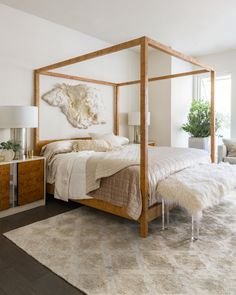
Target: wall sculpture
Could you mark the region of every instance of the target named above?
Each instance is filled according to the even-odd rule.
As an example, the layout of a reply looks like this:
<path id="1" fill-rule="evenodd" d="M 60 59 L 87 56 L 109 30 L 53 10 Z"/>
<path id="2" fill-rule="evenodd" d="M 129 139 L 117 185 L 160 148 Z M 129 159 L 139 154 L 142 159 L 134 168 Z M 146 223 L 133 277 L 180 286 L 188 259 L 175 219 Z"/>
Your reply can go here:
<path id="1" fill-rule="evenodd" d="M 64 83 L 62 84 L 57 84 L 55 88 L 46 93 L 41 98 L 51 106 L 59 107 L 64 114 L 71 125 L 77 128 L 81 129 L 85 129 L 92 125 L 99 124 L 104 124 L 105 122 L 102 118 L 103 115 L 104 105 L 100 90 L 86 85 L 81 84 L 75 85 L 69 85 Z"/>

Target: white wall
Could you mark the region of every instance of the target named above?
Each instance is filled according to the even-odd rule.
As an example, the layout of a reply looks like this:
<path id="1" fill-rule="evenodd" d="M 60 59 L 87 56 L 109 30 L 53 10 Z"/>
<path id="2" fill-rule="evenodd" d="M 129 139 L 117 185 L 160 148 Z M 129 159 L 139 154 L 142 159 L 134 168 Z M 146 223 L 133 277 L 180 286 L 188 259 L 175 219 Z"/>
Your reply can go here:
<path id="1" fill-rule="evenodd" d="M 232 138 L 236 138 L 236 50 L 231 50 L 233 51 L 227 51 L 215 54 L 205 56 L 201 56 L 197 58 L 212 66 L 216 71 L 216 75 L 229 74 L 231 74 L 232 81 L 231 88 L 232 95 L 231 106 L 231 136 Z"/>
<path id="2" fill-rule="evenodd" d="M 160 146 L 171 146 L 171 80 L 163 80 L 149 83 L 149 109 L 151 113 L 151 122 L 149 130 L 149 138 L 154 141 Z M 171 71 L 171 57 L 159 51 L 150 51 L 149 60 L 149 77 L 159 76 L 169 74 Z"/>
<path id="3" fill-rule="evenodd" d="M 175 78 L 171 80 L 171 146 L 178 147 L 188 147 L 188 139 L 189 135 L 181 129 L 182 124 L 186 123 L 189 110 L 191 106 L 192 98 L 193 84 L 193 80 L 192 76 L 183 77 Z M 185 72 L 190 71 L 193 69 L 192 65 L 176 58 L 172 58 L 172 69 L 171 67 L 172 74 L 181 72 Z"/>
<path id="4" fill-rule="evenodd" d="M 8 7 L 0 4 L 0 34 L 1 38 L 0 55 L 0 74 L 1 88 L 0 105 L 33 105 L 33 70 L 46 65 L 105 47 L 109 44 L 81 33 L 34 16 Z M 151 125 L 149 129 L 149 138 L 156 141 L 159 146 L 185 146 L 187 141 L 187 135 L 180 131 L 180 127 L 186 118 L 189 105 L 191 82 L 188 78 L 179 78 L 175 80 L 166 80 L 149 83 L 149 109 L 151 113 Z M 60 72 L 68 73 L 92 78 L 118 82 L 139 79 L 139 55 L 133 51 L 129 50 L 99 58 L 61 69 Z M 107 126 L 94 126 L 88 130 L 81 130 L 71 127 L 59 110 L 46 105 L 46 103 L 41 101 L 44 111 L 40 113 L 41 121 L 41 139 L 64 137 L 85 136 L 88 131 L 97 130 L 104 131 L 113 130 L 112 109 L 112 90 L 106 86 L 98 86 L 103 92 L 107 107 L 106 114 Z M 128 135 L 132 138 L 132 128 L 127 127 L 127 112 L 139 110 L 139 85 L 121 87 L 120 110 L 120 126 L 121 134 Z M 151 50 L 149 62 L 149 76 L 167 75 L 174 71 L 186 71 L 186 66 L 173 60 L 169 55 Z M 66 82 L 61 80 L 44 76 L 41 80 L 42 93 L 47 91 L 57 82 Z M 9 139 L 9 131 L 0 130 L 0 141 Z M 60 118 L 61 122 L 59 129 L 55 118 Z M 66 81 L 72 85 L 76 82 Z"/>
<path id="5" fill-rule="evenodd" d="M 151 114 L 151 124 L 149 130 L 149 138 L 155 140 L 159 146 L 163 146 L 188 147 L 188 136 L 185 132 L 181 130 L 181 125 L 186 122 L 192 99 L 192 77 L 181 77 L 183 78 L 178 78 L 153 82 L 149 83 L 149 107 Z M 192 70 L 192 66 L 187 63 L 163 53 L 159 51 L 152 51 L 150 55 L 149 64 L 149 77 L 171 74 L 188 71 Z"/>
<path id="6" fill-rule="evenodd" d="M 33 105 L 33 70 L 46 65 L 82 54 L 109 46 L 107 43 L 81 33 L 9 7 L 0 4 L 0 34 L 1 38 L 0 55 L 0 76 L 1 86 L 0 105 Z M 127 50 L 119 53 L 86 62 L 73 66 L 70 70 L 67 66 L 60 71 L 68 73 L 116 82 L 137 79 L 139 75 L 139 69 L 138 56 L 134 51 Z M 63 137 L 66 130 L 57 127 L 59 125 L 54 123 L 54 116 L 59 117 L 59 111 L 49 106 L 48 112 L 42 112 L 40 116 L 44 126 L 41 130 L 42 139 L 49 138 Z M 128 110 L 134 108 L 137 91 L 130 88 L 122 90 L 120 110 L 123 114 L 123 117 L 127 117 Z M 111 88 L 108 90 L 107 86 L 98 86 L 104 93 L 107 106 L 107 127 L 101 126 L 94 129 L 104 131 L 112 130 L 113 126 L 112 115 L 112 92 Z M 42 77 L 42 87 L 45 91 L 50 89 L 54 84 L 62 81 L 54 78 L 46 77 Z M 73 128 L 68 123 L 68 129 L 71 134 L 67 133 L 68 137 L 76 135 L 81 136 L 93 129 L 83 131 Z M 9 138 L 9 131 L 0 129 L 0 141 L 5 140 Z M 121 120 L 121 130 L 123 134 L 128 135 L 128 130 L 125 120 Z M 67 119 L 62 118 L 65 124 Z M 70 80 L 69 84 L 74 84 Z"/>

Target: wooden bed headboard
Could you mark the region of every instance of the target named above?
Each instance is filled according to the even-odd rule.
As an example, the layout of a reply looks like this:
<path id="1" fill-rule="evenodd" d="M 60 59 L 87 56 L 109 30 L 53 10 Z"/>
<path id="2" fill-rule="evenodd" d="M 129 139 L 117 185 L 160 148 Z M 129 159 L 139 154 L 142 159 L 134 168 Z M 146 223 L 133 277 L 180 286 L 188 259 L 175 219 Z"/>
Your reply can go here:
<path id="1" fill-rule="evenodd" d="M 40 155 L 41 150 L 44 145 L 54 142 L 66 140 L 88 140 L 92 138 L 90 137 L 82 137 L 78 138 L 70 138 L 60 139 L 48 140 L 44 140 L 36 142 L 35 141 L 34 152 L 37 157 L 38 156 Z"/>

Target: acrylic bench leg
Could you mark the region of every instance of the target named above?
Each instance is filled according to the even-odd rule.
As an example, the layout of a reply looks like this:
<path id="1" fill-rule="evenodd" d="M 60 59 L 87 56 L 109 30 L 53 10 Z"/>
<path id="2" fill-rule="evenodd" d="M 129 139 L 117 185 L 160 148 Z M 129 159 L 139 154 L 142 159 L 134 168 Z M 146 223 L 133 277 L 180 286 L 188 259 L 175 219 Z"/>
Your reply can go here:
<path id="1" fill-rule="evenodd" d="M 163 231 L 168 229 L 169 225 L 169 205 L 164 203 L 166 202 L 162 199 L 162 229 Z M 166 222 L 165 224 L 165 220 L 166 218 Z"/>
<path id="2" fill-rule="evenodd" d="M 165 228 L 165 203 L 163 199 L 162 200 L 162 229 L 164 232 Z"/>
<path id="3" fill-rule="evenodd" d="M 166 204 L 165 208 L 166 206 L 166 218 L 167 228 L 169 228 L 169 204 Z"/>
<path id="4" fill-rule="evenodd" d="M 199 238 L 199 230 L 200 224 L 199 220 L 195 220 L 193 216 L 192 215 L 191 231 L 191 241 L 197 241 Z"/>

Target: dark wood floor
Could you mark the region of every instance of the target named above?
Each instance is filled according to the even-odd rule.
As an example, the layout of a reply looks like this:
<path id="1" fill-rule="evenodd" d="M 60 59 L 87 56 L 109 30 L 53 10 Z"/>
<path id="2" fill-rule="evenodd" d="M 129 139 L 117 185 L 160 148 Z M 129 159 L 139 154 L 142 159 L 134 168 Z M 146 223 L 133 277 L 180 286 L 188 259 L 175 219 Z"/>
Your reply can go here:
<path id="1" fill-rule="evenodd" d="M 2 235 L 4 233 L 13 229 L 41 220 L 51 217 L 78 207 L 78 205 L 74 203 L 68 203 L 53 199 L 54 198 L 48 197 L 46 206 L 40 207 L 24 212 L 0 219 L 0 295 L 78 295 L 85 294 L 72 286 L 52 272 L 38 262 L 15 245 Z"/>

